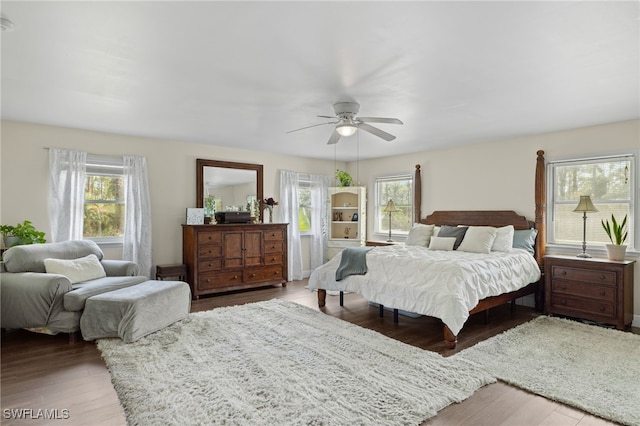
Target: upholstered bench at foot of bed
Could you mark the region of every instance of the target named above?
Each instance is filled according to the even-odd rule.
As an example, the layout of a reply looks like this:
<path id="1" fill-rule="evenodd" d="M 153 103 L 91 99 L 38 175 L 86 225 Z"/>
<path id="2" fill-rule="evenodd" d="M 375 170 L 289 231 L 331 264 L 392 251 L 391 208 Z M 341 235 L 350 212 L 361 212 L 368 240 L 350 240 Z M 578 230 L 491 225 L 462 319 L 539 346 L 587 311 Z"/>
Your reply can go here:
<path id="1" fill-rule="evenodd" d="M 125 342 L 130 343 L 186 317 L 190 311 L 191 292 L 188 283 L 177 281 L 157 281 L 151 280 L 133 286 L 105 293 L 91 297 L 87 300 L 80 322 L 80 327 L 84 340 L 91 340 L 110 337 L 119 337 Z"/>

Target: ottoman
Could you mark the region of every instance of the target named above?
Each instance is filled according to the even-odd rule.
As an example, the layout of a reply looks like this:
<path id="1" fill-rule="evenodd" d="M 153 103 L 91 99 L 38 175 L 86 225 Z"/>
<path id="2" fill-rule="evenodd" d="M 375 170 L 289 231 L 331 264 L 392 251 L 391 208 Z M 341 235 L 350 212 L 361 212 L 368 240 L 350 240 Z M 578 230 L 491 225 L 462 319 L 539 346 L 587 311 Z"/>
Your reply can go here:
<path id="1" fill-rule="evenodd" d="M 80 327 L 82 335 L 85 340 L 91 340 L 110 337 L 119 337 L 125 342 L 130 343 L 186 317 L 190 313 L 191 296 L 189 284 L 179 281 L 159 281 L 151 280 L 132 286 L 94 296 L 87 299 L 80 321 Z"/>

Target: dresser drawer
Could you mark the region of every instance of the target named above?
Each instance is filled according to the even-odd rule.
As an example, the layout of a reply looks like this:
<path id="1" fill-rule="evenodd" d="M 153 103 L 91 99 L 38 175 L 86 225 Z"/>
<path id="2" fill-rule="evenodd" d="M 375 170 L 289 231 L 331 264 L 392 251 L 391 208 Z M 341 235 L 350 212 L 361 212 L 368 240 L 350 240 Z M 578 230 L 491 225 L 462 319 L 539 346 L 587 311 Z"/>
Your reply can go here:
<path id="1" fill-rule="evenodd" d="M 202 245 L 198 247 L 198 258 L 200 259 L 204 258 L 219 257 L 222 255 L 222 246 L 218 245 L 210 245 Z"/>
<path id="2" fill-rule="evenodd" d="M 269 242 L 265 242 L 265 253 L 281 253 L 283 252 L 283 248 L 284 246 L 282 241 L 267 241 Z"/>
<path id="3" fill-rule="evenodd" d="M 583 283 L 572 281 L 567 281 L 558 279 L 552 282 L 552 290 L 553 294 L 559 294 L 559 293 L 576 296 L 592 298 L 604 301 L 614 302 L 616 297 L 616 288 L 608 286 L 587 283 Z"/>
<path id="4" fill-rule="evenodd" d="M 552 266 L 552 277 L 556 279 L 562 279 L 579 281 L 584 282 L 603 283 L 605 284 L 616 285 L 616 273 L 609 271 L 601 271 L 585 269 L 581 269 L 562 266 Z"/>
<path id="5" fill-rule="evenodd" d="M 279 280 L 283 279 L 283 270 L 282 266 L 267 266 L 269 267 L 253 268 L 249 268 L 244 271 L 245 273 L 244 278 L 247 283 L 261 282 L 266 281 Z"/>
<path id="6" fill-rule="evenodd" d="M 265 241 L 269 241 L 276 240 L 282 241 L 284 238 L 284 231 L 282 230 L 270 230 L 264 232 L 264 237 Z"/>
<path id="7" fill-rule="evenodd" d="M 551 304 L 554 309 L 554 312 L 561 313 L 571 316 L 575 316 L 582 317 L 589 314 L 600 317 L 611 318 L 616 318 L 616 309 L 615 304 L 601 301 L 569 297 L 555 294 L 551 296 Z"/>
<path id="8" fill-rule="evenodd" d="M 238 285 L 242 284 L 242 271 L 225 271 L 223 272 L 219 272 L 201 273 L 198 277 L 198 289 L 205 290 Z"/>
<path id="9" fill-rule="evenodd" d="M 267 265 L 278 264 L 282 264 L 283 260 L 283 255 L 280 253 L 272 253 L 274 254 L 269 254 L 265 255 L 264 262 Z"/>
<path id="10" fill-rule="evenodd" d="M 222 232 L 210 231 L 212 232 L 198 232 L 198 244 L 213 244 L 220 245 L 222 242 Z"/>
<path id="11" fill-rule="evenodd" d="M 222 268 L 222 259 L 220 258 L 216 258 L 218 259 L 213 259 L 205 260 L 198 262 L 198 267 L 200 272 L 206 272 L 214 270 L 218 270 Z"/>

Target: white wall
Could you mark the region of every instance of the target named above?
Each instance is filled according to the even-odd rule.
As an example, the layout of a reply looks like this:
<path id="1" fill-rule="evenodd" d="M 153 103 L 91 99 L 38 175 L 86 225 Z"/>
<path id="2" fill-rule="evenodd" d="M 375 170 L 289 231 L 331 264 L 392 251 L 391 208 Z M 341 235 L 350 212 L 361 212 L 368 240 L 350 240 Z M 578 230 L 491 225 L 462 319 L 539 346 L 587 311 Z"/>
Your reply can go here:
<path id="1" fill-rule="evenodd" d="M 322 161 L 269 153 L 187 143 L 179 141 L 154 139 L 8 121 L 1 121 L 0 224 L 15 224 L 29 218 L 37 229 L 50 233 L 48 214 L 48 147 L 79 150 L 104 155 L 139 155 L 147 158 L 152 208 L 153 248 L 153 264 L 178 263 L 182 262 L 182 237 L 181 224 L 185 223 L 185 208 L 196 206 L 196 158 L 264 164 L 264 196 L 279 200 L 279 171 L 283 169 L 334 176 L 334 161 Z M 303 238 L 303 268 L 309 269 L 308 241 Z M 104 248 L 105 256 L 114 259 L 121 258 L 121 250 Z M 274 210 L 274 220 L 278 217 L 279 211 L 277 206 Z"/>

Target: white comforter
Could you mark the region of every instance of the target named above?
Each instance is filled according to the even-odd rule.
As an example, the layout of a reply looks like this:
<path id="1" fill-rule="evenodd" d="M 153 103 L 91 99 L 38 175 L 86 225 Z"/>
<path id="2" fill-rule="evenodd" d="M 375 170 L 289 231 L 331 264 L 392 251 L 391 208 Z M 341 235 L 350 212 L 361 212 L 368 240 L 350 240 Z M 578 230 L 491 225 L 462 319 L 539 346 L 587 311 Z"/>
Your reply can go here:
<path id="1" fill-rule="evenodd" d="M 541 275 L 539 267 L 532 255 L 525 250 L 515 249 L 510 253 L 500 252 L 481 254 L 458 251 L 429 250 L 425 247 L 415 246 L 394 245 L 374 248 L 366 254 L 368 272 L 363 275 L 351 275 L 340 281 L 335 281 L 335 273 L 340 263 L 340 254 L 312 272 L 309 281 L 309 288 L 353 292 L 361 295 L 368 300 L 390 307 L 439 318 L 457 335 L 469 316 L 469 312 L 481 299 L 513 291 L 539 280 Z"/>

